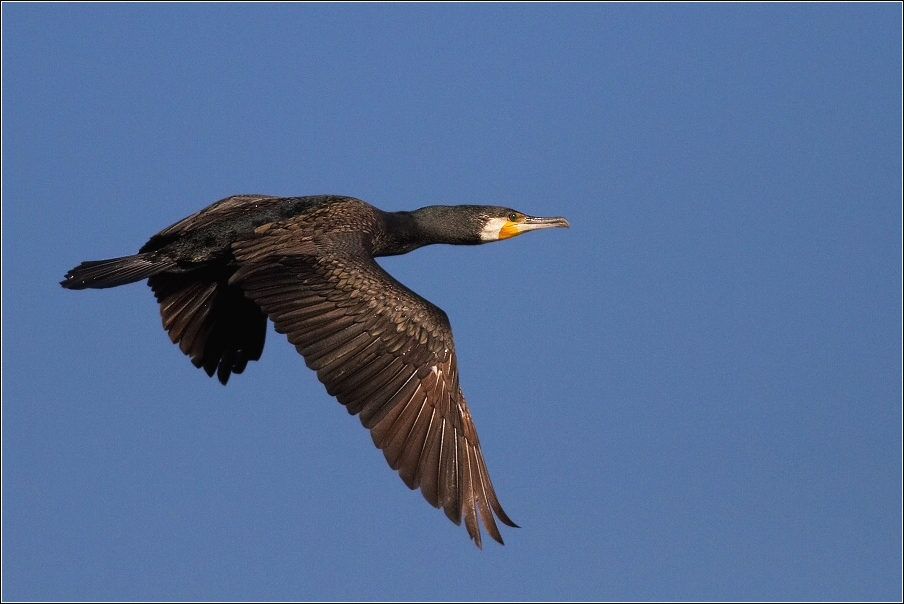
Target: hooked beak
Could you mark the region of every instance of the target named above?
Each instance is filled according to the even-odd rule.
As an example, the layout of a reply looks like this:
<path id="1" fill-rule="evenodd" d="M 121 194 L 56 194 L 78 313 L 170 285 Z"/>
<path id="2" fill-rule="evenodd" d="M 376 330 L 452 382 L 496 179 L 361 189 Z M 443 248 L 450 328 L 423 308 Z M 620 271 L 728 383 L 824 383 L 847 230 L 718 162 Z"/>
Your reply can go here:
<path id="1" fill-rule="evenodd" d="M 530 231 L 547 228 L 563 227 L 567 229 L 570 225 L 564 217 L 538 217 L 526 216 L 518 222 L 507 221 L 499 232 L 498 239 L 505 239 Z"/>
<path id="2" fill-rule="evenodd" d="M 569 228 L 569 222 L 563 217 L 535 217 L 529 216 L 525 218 L 524 222 L 520 224 L 522 232 L 538 229 L 547 228 L 553 228 L 560 227 Z"/>

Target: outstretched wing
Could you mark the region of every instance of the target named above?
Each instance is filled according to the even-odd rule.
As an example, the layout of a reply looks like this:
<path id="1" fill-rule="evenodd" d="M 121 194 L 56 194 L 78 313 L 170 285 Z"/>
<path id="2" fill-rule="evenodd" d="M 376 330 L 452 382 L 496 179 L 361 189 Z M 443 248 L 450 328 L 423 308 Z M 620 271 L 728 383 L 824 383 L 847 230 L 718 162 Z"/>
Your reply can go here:
<path id="1" fill-rule="evenodd" d="M 410 489 L 420 488 L 427 501 L 459 525 L 463 517 L 469 535 L 481 547 L 478 513 L 485 529 L 498 542 L 503 543 L 492 513 L 507 525 L 516 526 L 505 514 L 492 487 L 473 422 L 461 392 L 450 324 L 444 312 L 388 275 L 364 250 L 359 234 L 345 233 L 326 238 L 295 240 L 290 246 L 280 237 L 262 237 L 234 244 L 233 251 L 240 267 L 228 283 L 242 288 L 273 322 L 277 331 L 285 334 L 328 390 L 370 430 L 374 442 Z"/>

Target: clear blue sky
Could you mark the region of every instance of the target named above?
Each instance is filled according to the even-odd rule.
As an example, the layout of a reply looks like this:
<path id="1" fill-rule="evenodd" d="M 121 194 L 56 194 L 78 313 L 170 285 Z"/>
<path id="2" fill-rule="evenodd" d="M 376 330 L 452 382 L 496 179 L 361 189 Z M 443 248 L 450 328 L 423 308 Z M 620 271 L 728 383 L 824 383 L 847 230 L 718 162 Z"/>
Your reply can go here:
<path id="1" fill-rule="evenodd" d="M 901 8 L 899 4 L 713 5 L 39 5 L 3 3 L 2 143 L 3 597 L 7 600 L 438 600 L 774 600 L 898 600 L 901 596 L 901 111 Z M 224 387 L 193 367 L 164 334 L 152 293 L 143 283 L 105 291 L 66 292 L 57 283 L 79 261 L 132 254 L 153 233 L 220 198 L 237 193 L 352 195 L 388 210 L 457 203 L 501 204 L 535 215 L 566 215 L 572 226 L 473 249 L 436 246 L 382 263 L 395 276 L 448 312 L 456 335 L 463 384 L 501 502 L 521 528 L 505 530 L 506 547 L 488 541 L 482 551 L 390 470 L 364 428 L 329 396 L 285 339 L 270 331 L 262 360 Z"/>

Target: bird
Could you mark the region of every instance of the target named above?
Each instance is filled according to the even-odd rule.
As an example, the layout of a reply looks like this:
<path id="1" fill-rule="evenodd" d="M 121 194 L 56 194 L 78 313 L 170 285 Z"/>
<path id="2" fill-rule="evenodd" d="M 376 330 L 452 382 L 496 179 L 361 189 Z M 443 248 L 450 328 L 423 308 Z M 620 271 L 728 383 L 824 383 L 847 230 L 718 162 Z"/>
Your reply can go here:
<path id="1" fill-rule="evenodd" d="M 403 254 L 429 244 L 476 245 L 510 238 L 529 231 L 570 225 L 564 217 L 533 217 L 509 208 L 483 205 L 427 206 L 411 211 L 386 212 L 354 197 L 327 195 L 292 197 L 240 195 L 224 198 L 153 235 L 134 255 L 81 263 L 67 273 L 60 285 L 71 290 L 110 288 L 146 279 L 158 302 L 164 330 L 191 362 L 226 385 L 232 374 L 241 374 L 249 362 L 261 359 L 268 321 L 293 344 L 328 392 L 366 427 L 387 461 L 411 490 L 419 488 L 426 500 L 459 526 L 463 519 L 470 539 L 482 549 L 479 521 L 495 542 L 504 543 L 493 515 L 509 527 L 517 527 L 502 508 L 490 480 L 477 433 L 459 383 L 459 373 L 449 318 L 445 312 L 395 279 L 373 259 Z"/>

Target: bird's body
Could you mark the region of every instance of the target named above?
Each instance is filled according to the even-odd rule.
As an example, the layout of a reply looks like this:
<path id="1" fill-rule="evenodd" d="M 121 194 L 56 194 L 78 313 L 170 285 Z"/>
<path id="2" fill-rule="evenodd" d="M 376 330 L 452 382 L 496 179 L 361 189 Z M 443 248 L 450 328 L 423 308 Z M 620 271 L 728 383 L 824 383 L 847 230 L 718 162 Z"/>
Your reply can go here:
<path id="1" fill-rule="evenodd" d="M 134 256 L 83 263 L 68 273 L 61 285 L 70 289 L 111 287 L 146 279 L 160 304 L 164 328 L 193 363 L 226 384 L 232 373 L 241 373 L 249 361 L 261 358 L 268 317 L 295 347 L 328 390 L 371 431 L 374 442 L 410 488 L 420 487 L 426 499 L 458 524 L 464 518 L 469 535 L 480 545 L 477 515 L 494 540 L 502 542 L 493 514 L 506 524 L 515 526 L 503 511 L 494 492 L 459 382 L 450 322 L 444 312 L 391 277 L 372 258 L 405 253 L 431 243 L 478 244 L 545 227 L 569 226 L 563 218 L 539 219 L 496 206 L 431 206 L 410 212 L 384 212 L 358 199 L 336 196 L 282 198 L 258 195 L 228 197 L 157 233 Z"/>

